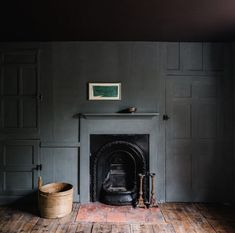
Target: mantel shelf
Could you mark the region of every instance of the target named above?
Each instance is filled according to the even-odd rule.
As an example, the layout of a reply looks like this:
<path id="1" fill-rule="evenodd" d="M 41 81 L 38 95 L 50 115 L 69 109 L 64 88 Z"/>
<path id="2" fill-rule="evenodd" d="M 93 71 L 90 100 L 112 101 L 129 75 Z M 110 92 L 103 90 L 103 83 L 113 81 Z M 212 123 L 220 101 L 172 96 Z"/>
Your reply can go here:
<path id="1" fill-rule="evenodd" d="M 161 115 L 159 114 L 161 113 L 153 112 L 144 112 L 140 113 L 80 113 L 79 116 L 83 118 L 92 118 L 103 117 L 107 117 L 128 118 L 146 118 L 146 117 L 150 118 Z"/>

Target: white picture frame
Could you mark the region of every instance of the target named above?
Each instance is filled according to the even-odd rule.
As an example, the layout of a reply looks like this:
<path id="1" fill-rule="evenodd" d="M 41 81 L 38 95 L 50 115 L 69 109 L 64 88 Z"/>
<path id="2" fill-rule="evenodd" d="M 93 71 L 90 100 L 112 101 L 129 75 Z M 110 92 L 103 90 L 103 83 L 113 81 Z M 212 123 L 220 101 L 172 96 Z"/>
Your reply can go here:
<path id="1" fill-rule="evenodd" d="M 121 100 L 121 83 L 89 83 L 88 86 L 88 93 L 89 91 L 88 98 L 90 100 Z"/>

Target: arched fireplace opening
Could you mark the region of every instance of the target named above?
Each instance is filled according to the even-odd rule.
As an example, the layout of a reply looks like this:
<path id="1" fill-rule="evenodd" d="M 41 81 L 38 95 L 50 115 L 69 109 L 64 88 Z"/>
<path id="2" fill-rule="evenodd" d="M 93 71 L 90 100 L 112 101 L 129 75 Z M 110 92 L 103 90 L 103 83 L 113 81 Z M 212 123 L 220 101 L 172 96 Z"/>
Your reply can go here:
<path id="1" fill-rule="evenodd" d="M 148 135 L 90 135 L 91 149 L 91 173 L 91 201 L 99 201 L 107 204 L 116 205 L 121 205 L 134 204 L 138 196 L 139 188 L 139 173 L 145 173 L 149 171 L 148 156 Z M 147 192 L 148 189 L 148 185 L 145 181 L 144 188 Z"/>

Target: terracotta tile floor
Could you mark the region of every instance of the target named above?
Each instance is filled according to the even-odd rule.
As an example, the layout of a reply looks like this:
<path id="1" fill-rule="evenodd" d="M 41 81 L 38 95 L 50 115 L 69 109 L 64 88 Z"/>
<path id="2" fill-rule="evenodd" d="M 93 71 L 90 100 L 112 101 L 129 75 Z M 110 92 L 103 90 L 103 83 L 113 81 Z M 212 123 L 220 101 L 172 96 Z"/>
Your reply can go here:
<path id="1" fill-rule="evenodd" d="M 88 204 L 84 204 L 80 206 L 76 220 L 80 222 L 101 222 L 106 223 L 104 222 L 117 223 L 149 223 L 164 222 L 164 219 L 162 214 L 159 208 L 141 209 L 143 208 L 134 208 L 131 206 L 113 206 L 107 205 L 100 203 L 90 203 Z"/>

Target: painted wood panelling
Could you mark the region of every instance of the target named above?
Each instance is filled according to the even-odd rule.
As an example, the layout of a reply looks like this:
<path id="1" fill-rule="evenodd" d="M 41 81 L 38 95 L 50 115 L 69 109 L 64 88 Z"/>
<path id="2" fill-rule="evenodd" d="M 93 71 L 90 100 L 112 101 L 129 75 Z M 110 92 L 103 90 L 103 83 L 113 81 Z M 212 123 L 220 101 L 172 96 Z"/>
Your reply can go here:
<path id="1" fill-rule="evenodd" d="M 0 116 L 0 138 L 2 143 L 6 139 L 17 140 L 24 140 L 38 139 L 41 146 L 39 150 L 43 167 L 42 173 L 45 183 L 57 181 L 68 181 L 78 188 L 79 181 L 87 177 L 79 176 L 79 122 L 76 114 L 83 112 L 92 113 L 116 112 L 127 107 L 134 106 L 138 108 L 138 112 L 159 112 L 159 126 L 157 130 L 156 144 L 158 148 L 156 159 L 158 168 L 157 177 L 157 193 L 159 201 L 191 201 L 230 200 L 231 189 L 230 185 L 233 174 L 231 141 L 233 136 L 233 118 L 232 107 L 233 90 L 231 68 L 230 45 L 221 43 L 197 42 L 172 42 L 168 43 L 162 42 L 53 42 L 45 43 L 0 44 L 0 93 L 1 99 Z M 88 82 L 122 82 L 122 101 L 87 101 L 87 86 Z M 170 118 L 167 122 L 162 120 L 162 114 L 168 114 Z M 79 201 L 79 190 L 76 189 L 74 198 Z M 29 174 L 24 172 L 24 180 L 29 180 Z M 8 175 L 9 184 L 13 176 Z M 0 173 L 0 179 L 3 180 L 3 173 Z M 22 153 L 19 149 L 19 158 Z M 17 166 L 21 167 L 20 160 Z"/>
<path id="2" fill-rule="evenodd" d="M 172 42 L 167 45 L 167 49 L 166 53 L 167 59 L 167 70 L 175 71 L 179 71 L 180 69 L 180 43 L 178 42 Z"/>
<path id="3" fill-rule="evenodd" d="M 38 60 L 38 55 L 36 51 L 32 49 L 30 50 L 24 50 L 24 51 L 17 49 L 14 50 L 5 52 L 3 52 L 3 63 L 6 64 L 36 64 Z"/>
<path id="4" fill-rule="evenodd" d="M 195 42 L 196 43 L 188 42 L 179 42 L 175 43 L 168 43 L 166 53 L 167 58 L 166 65 L 166 73 L 175 75 L 179 74 L 184 75 L 205 75 L 215 73 L 213 74 L 219 73 L 224 71 L 224 67 L 225 51 L 223 43 Z"/>
<path id="5" fill-rule="evenodd" d="M 181 47 L 181 61 L 183 65 L 183 71 L 203 71 L 203 44 L 201 43 L 183 43 L 185 44 L 181 44 L 180 49 Z"/>
<path id="6" fill-rule="evenodd" d="M 78 188 L 81 181 L 78 178 L 79 156 L 79 150 L 76 148 L 41 148 L 41 159 L 43 166 L 41 173 L 43 180 L 44 183 L 57 182 L 65 182 L 73 184 L 74 188 L 74 201 L 79 201 Z"/>

